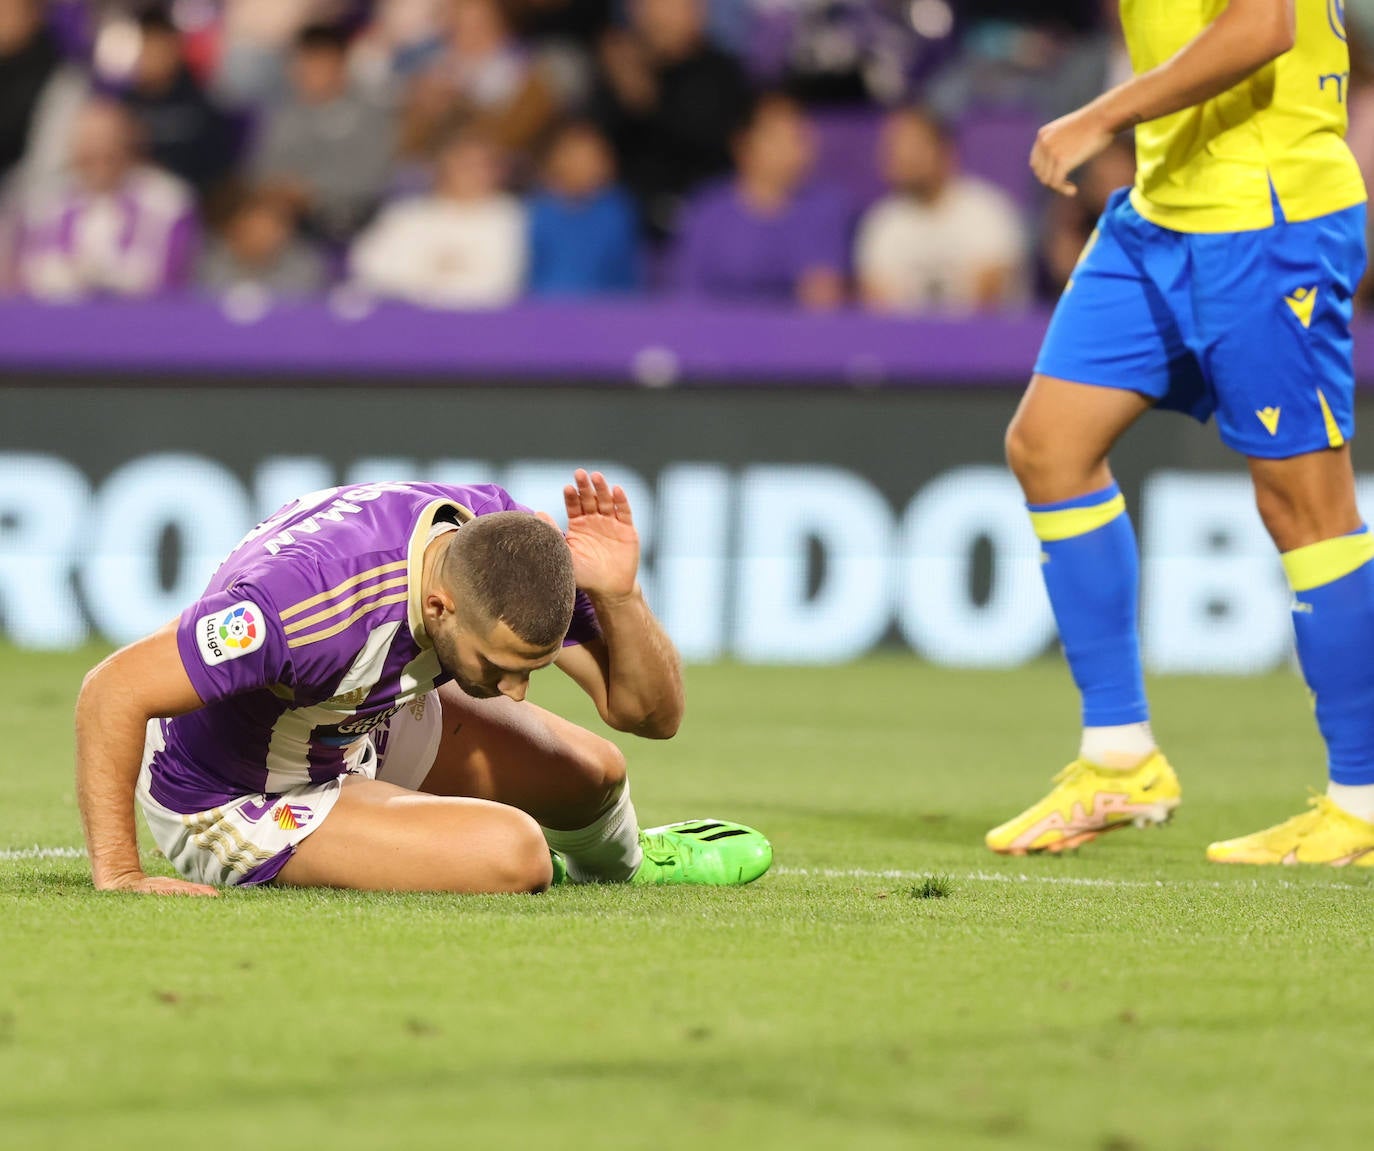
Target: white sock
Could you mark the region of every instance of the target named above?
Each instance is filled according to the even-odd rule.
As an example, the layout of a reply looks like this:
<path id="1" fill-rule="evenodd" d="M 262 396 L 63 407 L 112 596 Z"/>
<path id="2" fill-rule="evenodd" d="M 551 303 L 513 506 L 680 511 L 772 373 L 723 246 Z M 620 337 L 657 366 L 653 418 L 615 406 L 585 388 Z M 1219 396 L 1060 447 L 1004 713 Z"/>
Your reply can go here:
<path id="1" fill-rule="evenodd" d="M 1374 785 L 1344 785 L 1329 781 L 1327 791 L 1329 798 L 1345 811 L 1367 822 L 1374 823 Z"/>
<path id="2" fill-rule="evenodd" d="M 550 847 L 562 856 L 567 866 L 569 880 L 575 883 L 624 882 L 634 874 L 642 859 L 642 850 L 639 844 L 639 825 L 626 780 L 622 785 L 619 795 L 606 811 L 588 827 L 569 831 L 543 828 L 544 836 Z"/>
<path id="3" fill-rule="evenodd" d="M 1084 727 L 1078 756 L 1091 763 L 1111 769 L 1129 769 L 1135 767 L 1157 749 L 1149 721 L 1115 726 Z"/>

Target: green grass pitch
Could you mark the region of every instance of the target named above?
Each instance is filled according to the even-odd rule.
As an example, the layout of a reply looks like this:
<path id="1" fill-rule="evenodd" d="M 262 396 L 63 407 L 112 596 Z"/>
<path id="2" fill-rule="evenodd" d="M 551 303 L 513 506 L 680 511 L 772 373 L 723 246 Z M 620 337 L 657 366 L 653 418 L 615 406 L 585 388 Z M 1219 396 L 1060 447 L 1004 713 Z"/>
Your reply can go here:
<path id="1" fill-rule="evenodd" d="M 1204 863 L 1204 844 L 1294 814 L 1321 777 L 1320 750 L 1300 684 L 1288 673 L 1248 681 L 1162 679 L 1153 684 L 1158 730 L 1184 779 L 1185 803 L 1173 827 L 1105 838 L 1069 859 L 1000 860 L 981 849 L 981 832 L 1036 796 L 1071 752 L 1076 717 L 1066 672 L 1055 663 L 1010 673 L 956 673 L 893 657 L 832 669 L 692 668 L 688 723 L 674 742 L 629 746 L 635 793 L 645 823 L 717 814 L 763 827 L 776 844 L 776 871 L 743 890 L 561 889 L 540 897 L 458 898 L 261 890 L 190 902 L 94 894 L 83 861 L 31 852 L 80 844 L 71 780 L 70 706 L 83 669 L 98 653 L 40 656 L 0 652 L 5 743 L 0 762 L 0 1063 L 0 1147 L 20 1149 L 197 1146 L 367 1148 L 1079 1148 L 1101 1151 L 1367 1147 L 1371 1108 L 1374 875 L 1365 871 L 1229 870 Z M 589 709 L 560 675 L 538 677 L 533 698 L 589 723 Z"/>

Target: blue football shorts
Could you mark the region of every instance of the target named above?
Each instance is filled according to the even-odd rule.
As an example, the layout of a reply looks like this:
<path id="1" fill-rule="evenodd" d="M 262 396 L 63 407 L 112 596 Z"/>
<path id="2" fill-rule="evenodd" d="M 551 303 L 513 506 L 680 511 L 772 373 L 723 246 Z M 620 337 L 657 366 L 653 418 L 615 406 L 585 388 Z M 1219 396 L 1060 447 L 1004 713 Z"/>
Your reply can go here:
<path id="1" fill-rule="evenodd" d="M 1113 194 L 1056 308 L 1035 367 L 1037 373 L 1078 383 L 1131 390 L 1153 399 L 1160 408 L 1184 412 L 1205 423 L 1215 413 L 1222 442 L 1248 457 L 1285 458 L 1343 444 L 1354 432 L 1354 380 L 1350 326 L 1353 294 L 1365 267 L 1365 205 L 1360 205 L 1315 219 L 1244 232 L 1208 234 L 1178 233 L 1144 220 L 1123 189 Z"/>

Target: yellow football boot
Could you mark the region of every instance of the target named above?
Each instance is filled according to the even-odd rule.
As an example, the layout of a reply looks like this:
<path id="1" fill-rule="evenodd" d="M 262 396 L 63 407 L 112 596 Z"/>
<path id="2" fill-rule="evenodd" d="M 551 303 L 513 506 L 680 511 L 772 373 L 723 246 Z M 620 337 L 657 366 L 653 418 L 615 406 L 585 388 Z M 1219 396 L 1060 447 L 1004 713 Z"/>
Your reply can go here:
<path id="1" fill-rule="evenodd" d="M 1112 770 L 1078 759 L 1055 776 L 1055 788 L 1043 799 L 1019 815 L 987 833 L 984 841 L 992 851 L 1015 856 L 1038 852 L 1056 853 L 1077 848 L 1103 833 L 1131 825 L 1142 827 L 1167 822 L 1180 801 L 1181 789 L 1176 773 L 1158 750 L 1131 770 Z"/>
<path id="2" fill-rule="evenodd" d="M 1318 864 L 1336 866 L 1374 867 L 1374 825 L 1345 811 L 1327 796 L 1321 795 L 1309 799 L 1310 810 L 1277 825 L 1243 837 L 1211 844 L 1206 853 L 1208 861 L 1260 865 Z"/>

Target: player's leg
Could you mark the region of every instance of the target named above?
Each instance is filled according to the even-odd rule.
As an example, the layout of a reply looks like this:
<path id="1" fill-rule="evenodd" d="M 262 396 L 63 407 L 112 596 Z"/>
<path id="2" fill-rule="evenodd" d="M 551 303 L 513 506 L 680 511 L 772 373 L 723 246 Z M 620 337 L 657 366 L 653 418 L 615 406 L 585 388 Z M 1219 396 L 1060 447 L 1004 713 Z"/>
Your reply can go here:
<path id="1" fill-rule="evenodd" d="M 1149 398 L 1127 389 L 1087 386 L 1037 374 L 1008 430 L 1006 456 L 1025 493 L 1032 524 L 1041 542 L 1043 576 L 1065 654 L 1081 697 L 1083 729 L 1079 755 L 1108 768 L 1132 768 L 1155 749 L 1149 726 L 1138 634 L 1139 560 L 1137 542 L 1124 499 L 1109 470 L 1107 454 L 1121 434 L 1153 405 Z"/>
<path id="2" fill-rule="evenodd" d="M 1043 575 L 1065 654 L 1081 697 L 1083 728 L 1078 759 L 1059 776 L 1049 796 L 987 834 L 988 847 L 1004 853 L 1069 850 L 1116 826 L 1167 819 L 1178 800 L 1178 782 L 1156 748 L 1149 724 L 1138 636 L 1139 561 L 1136 541 L 1123 497 L 1112 478 L 1106 457 L 1119 436 L 1157 402 L 1195 382 L 1196 368 L 1165 307 L 1141 267 L 1139 221 L 1120 196 L 1105 213 L 1099 232 L 1056 310 L 1030 386 L 1007 433 L 1007 458 L 1025 493 L 1033 526 L 1041 542 Z"/>
<path id="3" fill-rule="evenodd" d="M 641 863 L 640 829 L 629 792 L 625 759 L 617 745 L 532 703 L 501 697 L 478 701 L 450 683 L 439 690 L 442 732 L 432 765 L 419 787 L 430 794 L 476 797 L 516 807 L 532 816 L 544 829 L 549 845 L 563 857 L 572 880 L 614 882 L 630 879 Z"/>
<path id="4" fill-rule="evenodd" d="M 1293 620 L 1300 665 L 1314 700 L 1317 723 L 1327 748 L 1329 779 L 1327 795 L 1306 812 L 1275 827 L 1208 847 L 1208 858 L 1222 863 L 1374 863 L 1374 540 L 1357 511 L 1349 445 L 1283 460 L 1251 460 L 1251 470 L 1261 515 L 1282 556 L 1293 593 Z"/>
<path id="5" fill-rule="evenodd" d="M 630 794 L 624 756 L 615 744 L 532 703 L 502 698 L 478 700 L 449 683 L 439 690 L 441 732 L 427 771 L 414 785 L 433 795 L 478 797 L 524 811 L 540 823 L 549 846 L 559 853 L 573 882 L 610 882 L 735 884 L 758 878 L 771 862 L 771 848 L 759 833 L 717 820 L 702 820 L 642 831 Z M 406 711 L 395 719 L 388 739 L 405 738 Z M 389 742 L 382 778 L 389 778 L 395 745 Z"/>
<path id="6" fill-rule="evenodd" d="M 1006 435 L 1006 455 L 1027 499 L 1034 506 L 1083 498 L 1107 487 L 1113 482 L 1107 456 L 1117 440 L 1154 402 L 1151 398 L 1127 389 L 1086 385 L 1036 373 L 1016 410 Z"/>
<path id="7" fill-rule="evenodd" d="M 1056 786 L 1039 802 L 987 833 L 986 842 L 992 850 L 1012 854 L 1073 849 L 1115 827 L 1167 821 L 1179 799 L 1177 778 L 1154 744 L 1145 692 L 1138 631 L 1139 558 L 1135 535 L 1122 496 L 1110 473 L 1106 455 L 1119 436 L 1153 404 L 1150 398 L 1125 389 L 1087 386 L 1037 374 L 1007 434 L 1007 458 L 1025 493 L 1032 523 L 1042 545 L 1042 572 L 1066 658 L 1081 698 L 1082 731 L 1078 758 L 1056 778 Z"/>
<path id="8" fill-rule="evenodd" d="M 533 703 L 505 698 L 475 699 L 450 682 L 437 690 L 442 728 L 433 761 L 418 789 L 433 794 L 479 797 L 519 808 L 533 816 L 543 826 L 561 830 L 587 825 L 589 819 L 604 812 L 622 791 L 626 780 L 626 759 L 616 744 Z"/>
<path id="9" fill-rule="evenodd" d="M 295 846 L 294 853 L 277 874 L 279 884 L 401 891 L 443 891 L 465 893 L 538 892 L 550 886 L 553 867 L 539 827 L 531 817 L 513 808 L 482 800 L 424 795 L 378 780 L 357 776 L 344 779 L 338 798 L 319 825 Z"/>
<path id="10" fill-rule="evenodd" d="M 1209 847 L 1209 859 L 1231 862 L 1374 862 L 1374 540 L 1358 514 L 1348 441 L 1353 432 L 1353 376 L 1350 333 L 1351 295 L 1363 268 L 1364 210 L 1360 208 L 1313 220 L 1235 236 L 1194 239 L 1194 264 L 1235 295 L 1236 309 L 1219 309 L 1208 353 L 1217 366 L 1218 425 L 1225 443 L 1248 456 L 1259 511 L 1281 554 L 1294 595 L 1293 616 L 1299 662 L 1315 698 L 1316 720 L 1327 746 L 1332 792 L 1306 813 L 1275 828 Z"/>

